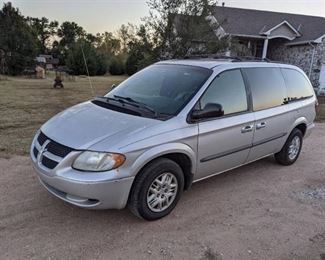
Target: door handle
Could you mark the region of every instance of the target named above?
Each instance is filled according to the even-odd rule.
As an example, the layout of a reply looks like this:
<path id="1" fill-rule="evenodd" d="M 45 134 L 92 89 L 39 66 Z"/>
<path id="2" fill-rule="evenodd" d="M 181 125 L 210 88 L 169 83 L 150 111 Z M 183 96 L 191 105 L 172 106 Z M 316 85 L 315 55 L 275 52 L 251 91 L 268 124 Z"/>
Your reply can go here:
<path id="1" fill-rule="evenodd" d="M 248 125 L 246 126 L 241 129 L 241 133 L 245 133 L 253 131 L 253 125 Z"/>
<path id="2" fill-rule="evenodd" d="M 256 124 L 256 129 L 258 130 L 266 127 L 266 122 L 263 122 Z"/>

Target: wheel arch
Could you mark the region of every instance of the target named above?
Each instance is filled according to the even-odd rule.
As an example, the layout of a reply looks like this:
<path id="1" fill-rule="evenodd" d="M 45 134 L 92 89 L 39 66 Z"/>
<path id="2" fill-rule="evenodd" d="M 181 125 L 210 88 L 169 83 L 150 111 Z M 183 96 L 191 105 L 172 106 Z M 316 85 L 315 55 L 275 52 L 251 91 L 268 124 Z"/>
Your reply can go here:
<path id="1" fill-rule="evenodd" d="M 190 146 L 183 144 L 172 143 L 159 146 L 155 147 L 145 152 L 140 156 L 136 160 L 133 165 L 135 174 L 135 179 L 143 168 L 153 161 L 159 158 L 166 158 L 171 160 L 177 163 L 181 168 L 184 174 L 185 184 L 184 188 L 185 190 L 189 189 L 192 183 L 194 174 L 196 169 L 196 154 Z"/>
<path id="2" fill-rule="evenodd" d="M 303 136 L 305 136 L 307 128 L 307 124 L 303 123 L 301 123 L 294 128 L 296 128 L 300 130 L 302 132 Z"/>
<path id="3" fill-rule="evenodd" d="M 305 136 L 307 129 L 308 122 L 306 118 L 305 117 L 301 117 L 297 119 L 296 120 L 294 124 L 294 126 L 291 131 L 291 132 L 296 128 L 300 130 L 302 132 L 303 136 Z"/>

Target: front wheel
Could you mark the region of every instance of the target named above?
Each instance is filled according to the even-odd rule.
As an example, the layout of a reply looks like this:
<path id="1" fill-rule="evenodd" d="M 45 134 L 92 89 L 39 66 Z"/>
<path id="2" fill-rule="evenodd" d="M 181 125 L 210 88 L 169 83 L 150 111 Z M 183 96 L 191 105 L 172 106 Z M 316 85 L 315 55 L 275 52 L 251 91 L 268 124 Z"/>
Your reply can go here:
<path id="1" fill-rule="evenodd" d="M 141 218 L 148 220 L 155 220 L 163 217 L 169 214 L 174 208 L 179 200 L 184 188 L 184 176 L 182 170 L 178 164 L 173 161 L 166 158 L 160 158 L 147 165 L 139 174 L 134 182 L 129 199 L 128 206 L 132 213 Z"/>
<path id="2" fill-rule="evenodd" d="M 285 144 L 280 152 L 275 154 L 275 158 L 278 163 L 286 166 L 291 165 L 297 160 L 300 154 L 302 146 L 303 140 L 303 135 L 301 131 L 299 129 L 295 128 L 291 133 L 288 138 Z"/>

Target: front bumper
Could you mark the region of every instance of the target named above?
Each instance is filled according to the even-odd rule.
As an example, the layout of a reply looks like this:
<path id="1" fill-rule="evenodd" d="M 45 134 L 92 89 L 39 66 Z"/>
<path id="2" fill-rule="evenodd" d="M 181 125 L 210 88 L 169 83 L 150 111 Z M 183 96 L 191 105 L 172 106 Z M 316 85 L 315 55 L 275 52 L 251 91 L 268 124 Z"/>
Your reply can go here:
<path id="1" fill-rule="evenodd" d="M 41 145 L 38 140 L 36 135 L 32 144 L 30 153 L 34 168 L 37 173 L 41 183 L 50 193 L 67 202 L 80 207 L 94 209 L 121 209 L 126 206 L 128 198 L 134 178 L 134 176 L 130 176 L 127 168 L 123 170 L 119 169 L 103 172 L 83 172 L 73 169 L 71 166 L 76 158 L 82 152 L 78 151 L 71 151 L 66 155 L 61 157 L 52 153 L 45 149 L 51 140 L 45 142 Z M 44 164 L 43 157 L 56 163 L 54 164 Z M 37 154 L 33 151 L 37 149 Z"/>
<path id="2" fill-rule="evenodd" d="M 67 179 L 57 176 L 48 176 L 40 171 L 34 166 L 35 170 L 37 171 L 40 182 L 51 194 L 69 203 L 83 208 L 96 209 L 121 209 L 125 207 L 127 203 L 128 197 L 133 181 L 134 177 L 133 177 L 110 181 L 92 182 L 87 182 Z"/>

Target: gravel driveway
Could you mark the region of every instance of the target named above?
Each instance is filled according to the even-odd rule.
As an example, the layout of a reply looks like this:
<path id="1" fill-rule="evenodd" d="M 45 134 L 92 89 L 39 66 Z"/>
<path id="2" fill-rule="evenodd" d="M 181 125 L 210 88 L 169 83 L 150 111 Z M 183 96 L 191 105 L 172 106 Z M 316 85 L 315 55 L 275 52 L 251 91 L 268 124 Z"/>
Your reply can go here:
<path id="1" fill-rule="evenodd" d="M 49 195 L 39 184 L 28 158 L 15 156 L 0 159 L 0 259 L 183 259 L 325 259 L 325 124 L 318 124 L 311 137 L 305 140 L 303 151 L 299 160 L 293 166 L 285 167 L 277 165 L 271 157 L 209 179 L 193 185 L 192 189 L 184 194 L 177 207 L 167 218 L 154 222 L 145 222 L 134 217 L 126 210 L 89 211 L 71 206 Z"/>

